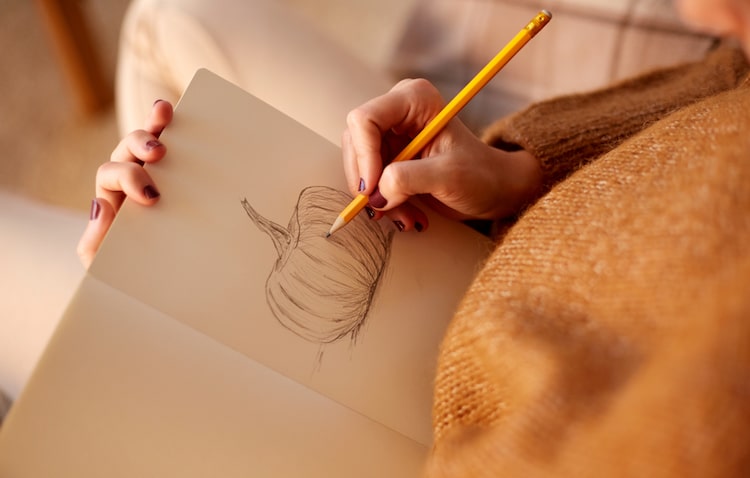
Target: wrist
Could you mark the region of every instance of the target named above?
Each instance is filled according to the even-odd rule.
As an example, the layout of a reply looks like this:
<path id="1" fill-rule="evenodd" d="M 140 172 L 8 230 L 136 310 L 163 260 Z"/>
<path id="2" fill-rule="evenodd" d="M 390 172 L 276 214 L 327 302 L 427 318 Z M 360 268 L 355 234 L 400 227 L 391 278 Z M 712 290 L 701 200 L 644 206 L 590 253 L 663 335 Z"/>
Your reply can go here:
<path id="1" fill-rule="evenodd" d="M 496 153 L 502 173 L 499 187 L 503 194 L 495 219 L 501 219 L 517 215 L 537 199 L 542 191 L 543 175 L 540 161 L 528 151 L 522 150 L 510 152 L 494 148 Z"/>

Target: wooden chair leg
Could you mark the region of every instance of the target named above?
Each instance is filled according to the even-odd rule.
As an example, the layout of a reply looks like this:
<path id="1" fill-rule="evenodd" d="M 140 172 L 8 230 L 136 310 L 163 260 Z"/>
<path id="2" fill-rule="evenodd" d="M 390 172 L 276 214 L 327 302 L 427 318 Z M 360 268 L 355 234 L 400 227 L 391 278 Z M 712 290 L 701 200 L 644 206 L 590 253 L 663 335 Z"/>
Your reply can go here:
<path id="1" fill-rule="evenodd" d="M 105 79 L 89 27 L 86 21 L 80 0 L 36 0 L 37 5 L 48 31 L 64 72 L 70 83 L 80 110 L 85 114 L 90 114 L 101 110 L 111 103 L 113 95 L 113 86 Z"/>

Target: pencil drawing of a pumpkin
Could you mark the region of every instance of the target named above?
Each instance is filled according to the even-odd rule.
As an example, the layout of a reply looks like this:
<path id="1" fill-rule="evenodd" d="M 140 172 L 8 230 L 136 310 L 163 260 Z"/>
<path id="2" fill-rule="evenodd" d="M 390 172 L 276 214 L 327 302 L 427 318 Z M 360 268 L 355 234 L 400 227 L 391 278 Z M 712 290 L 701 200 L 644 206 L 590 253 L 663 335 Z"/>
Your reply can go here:
<path id="1" fill-rule="evenodd" d="M 342 191 L 322 186 L 311 186 L 302 190 L 287 227 L 283 227 L 269 220 L 254 210 L 246 198 L 242 202 L 245 211 L 259 229 L 269 235 L 275 247 L 278 257 L 265 285 L 266 300 L 273 314 L 280 323 L 301 337 L 311 342 L 327 344 L 347 336 L 355 339 L 365 320 L 388 261 L 394 231 L 386 231 L 375 221 L 369 220 L 366 215 L 360 214 L 349 223 L 345 229 L 327 238 L 326 234 L 337 215 L 350 202 L 351 197 Z"/>

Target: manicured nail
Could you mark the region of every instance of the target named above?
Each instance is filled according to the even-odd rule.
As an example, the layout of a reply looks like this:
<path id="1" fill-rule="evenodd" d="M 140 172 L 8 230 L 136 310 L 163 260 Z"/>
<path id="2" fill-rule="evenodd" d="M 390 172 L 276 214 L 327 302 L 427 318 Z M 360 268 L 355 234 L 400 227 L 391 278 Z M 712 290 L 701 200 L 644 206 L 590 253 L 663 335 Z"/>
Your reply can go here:
<path id="1" fill-rule="evenodd" d="M 151 140 L 146 143 L 146 147 L 148 151 L 150 151 L 162 145 L 162 143 L 160 141 L 156 140 Z"/>
<path id="2" fill-rule="evenodd" d="M 365 190 L 365 182 L 363 178 L 360 178 L 358 191 L 361 192 Z"/>
<path id="3" fill-rule="evenodd" d="M 374 210 L 368 206 L 365 206 L 365 210 L 370 219 L 374 218 L 376 214 Z"/>
<path id="4" fill-rule="evenodd" d="M 91 205 L 90 216 L 90 220 L 95 220 L 99 217 L 101 210 L 101 206 L 98 201 L 97 199 L 93 199 Z"/>
<path id="5" fill-rule="evenodd" d="M 396 220 L 397 221 L 393 221 L 395 225 L 399 230 L 401 232 L 403 232 L 405 228 L 405 226 L 403 222 Z"/>
<path id="6" fill-rule="evenodd" d="M 417 232 L 422 232 L 424 228 L 424 227 L 421 223 L 417 222 L 415 222 L 414 226 Z"/>
<path id="7" fill-rule="evenodd" d="M 378 209 L 384 208 L 387 204 L 387 200 L 383 197 L 378 188 L 369 196 L 369 201 L 370 205 Z"/>
<path id="8" fill-rule="evenodd" d="M 160 194 L 156 188 L 150 185 L 148 185 L 143 188 L 144 195 L 149 199 L 159 198 Z"/>

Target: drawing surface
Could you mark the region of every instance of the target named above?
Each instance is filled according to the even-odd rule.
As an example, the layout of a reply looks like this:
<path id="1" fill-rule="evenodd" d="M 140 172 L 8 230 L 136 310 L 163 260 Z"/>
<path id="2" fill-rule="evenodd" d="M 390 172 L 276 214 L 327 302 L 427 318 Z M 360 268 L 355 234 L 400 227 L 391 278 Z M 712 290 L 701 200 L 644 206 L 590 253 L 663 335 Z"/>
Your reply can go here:
<path id="1" fill-rule="evenodd" d="M 200 71 L 191 84 L 194 95 L 186 94 L 177 106 L 174 121 L 161 136 L 169 151 L 163 160 L 147 168 L 162 192 L 159 203 L 149 209 L 126 203 L 113 228 L 119 233 L 107 238 L 90 272 L 188 325 L 283 374 L 380 421 L 423 444 L 431 441 L 431 394 L 437 348 L 449 320 L 488 248 L 488 240 L 472 231 L 431 214 L 429 230 L 424 233 L 395 233 L 389 248 L 387 273 L 382 277 L 355 346 L 343 340 L 325 344 L 324 363 L 318 367 L 321 343 L 307 340 L 281 327 L 267 305 L 266 283 L 280 256 L 269 244 L 269 236 L 249 219 L 241 204 L 244 199 L 269 222 L 287 225 L 300 200 L 300 192 L 314 184 L 346 192 L 340 148 L 268 105 L 206 71 Z M 332 236 L 341 241 L 362 231 L 347 227 Z M 328 303 L 323 297 L 311 295 L 307 307 Z M 393 225 L 383 219 L 372 224 L 387 231 Z M 330 218 L 317 221 L 332 223 L 339 211 L 330 211 Z M 336 253 L 317 260 L 336 262 Z"/>
<path id="2" fill-rule="evenodd" d="M 152 209 L 126 203 L 113 228 L 119 233 L 108 236 L 91 270 L 92 274 L 182 322 L 285 375 L 386 424 L 423 444 L 431 441 L 431 394 L 437 348 L 448 322 L 488 248 L 487 240 L 469 229 L 430 215 L 431 226 L 425 233 L 398 233 L 391 242 L 387 274 L 382 278 L 355 347 L 345 340 L 327 344 L 323 366 L 317 367 L 321 344 L 308 341 L 280 326 L 267 305 L 265 285 L 280 256 L 269 244 L 269 235 L 251 222 L 240 206 L 244 198 L 269 221 L 287 225 L 303 191 L 312 184 L 346 191 L 339 148 L 268 105 L 204 70 L 190 84 L 195 94 L 186 94 L 178 104 L 174 121 L 161 137 L 169 150 L 165 159 L 147 168 L 162 192 L 160 200 Z M 333 236 L 342 241 L 357 231 L 346 227 Z M 321 307 L 325 299 L 310 296 L 310 303 Z M 376 222 L 378 227 L 390 228 L 388 220 Z M 335 254 L 318 260 L 336 260 Z M 330 225 L 338 212 L 330 212 Z"/>

